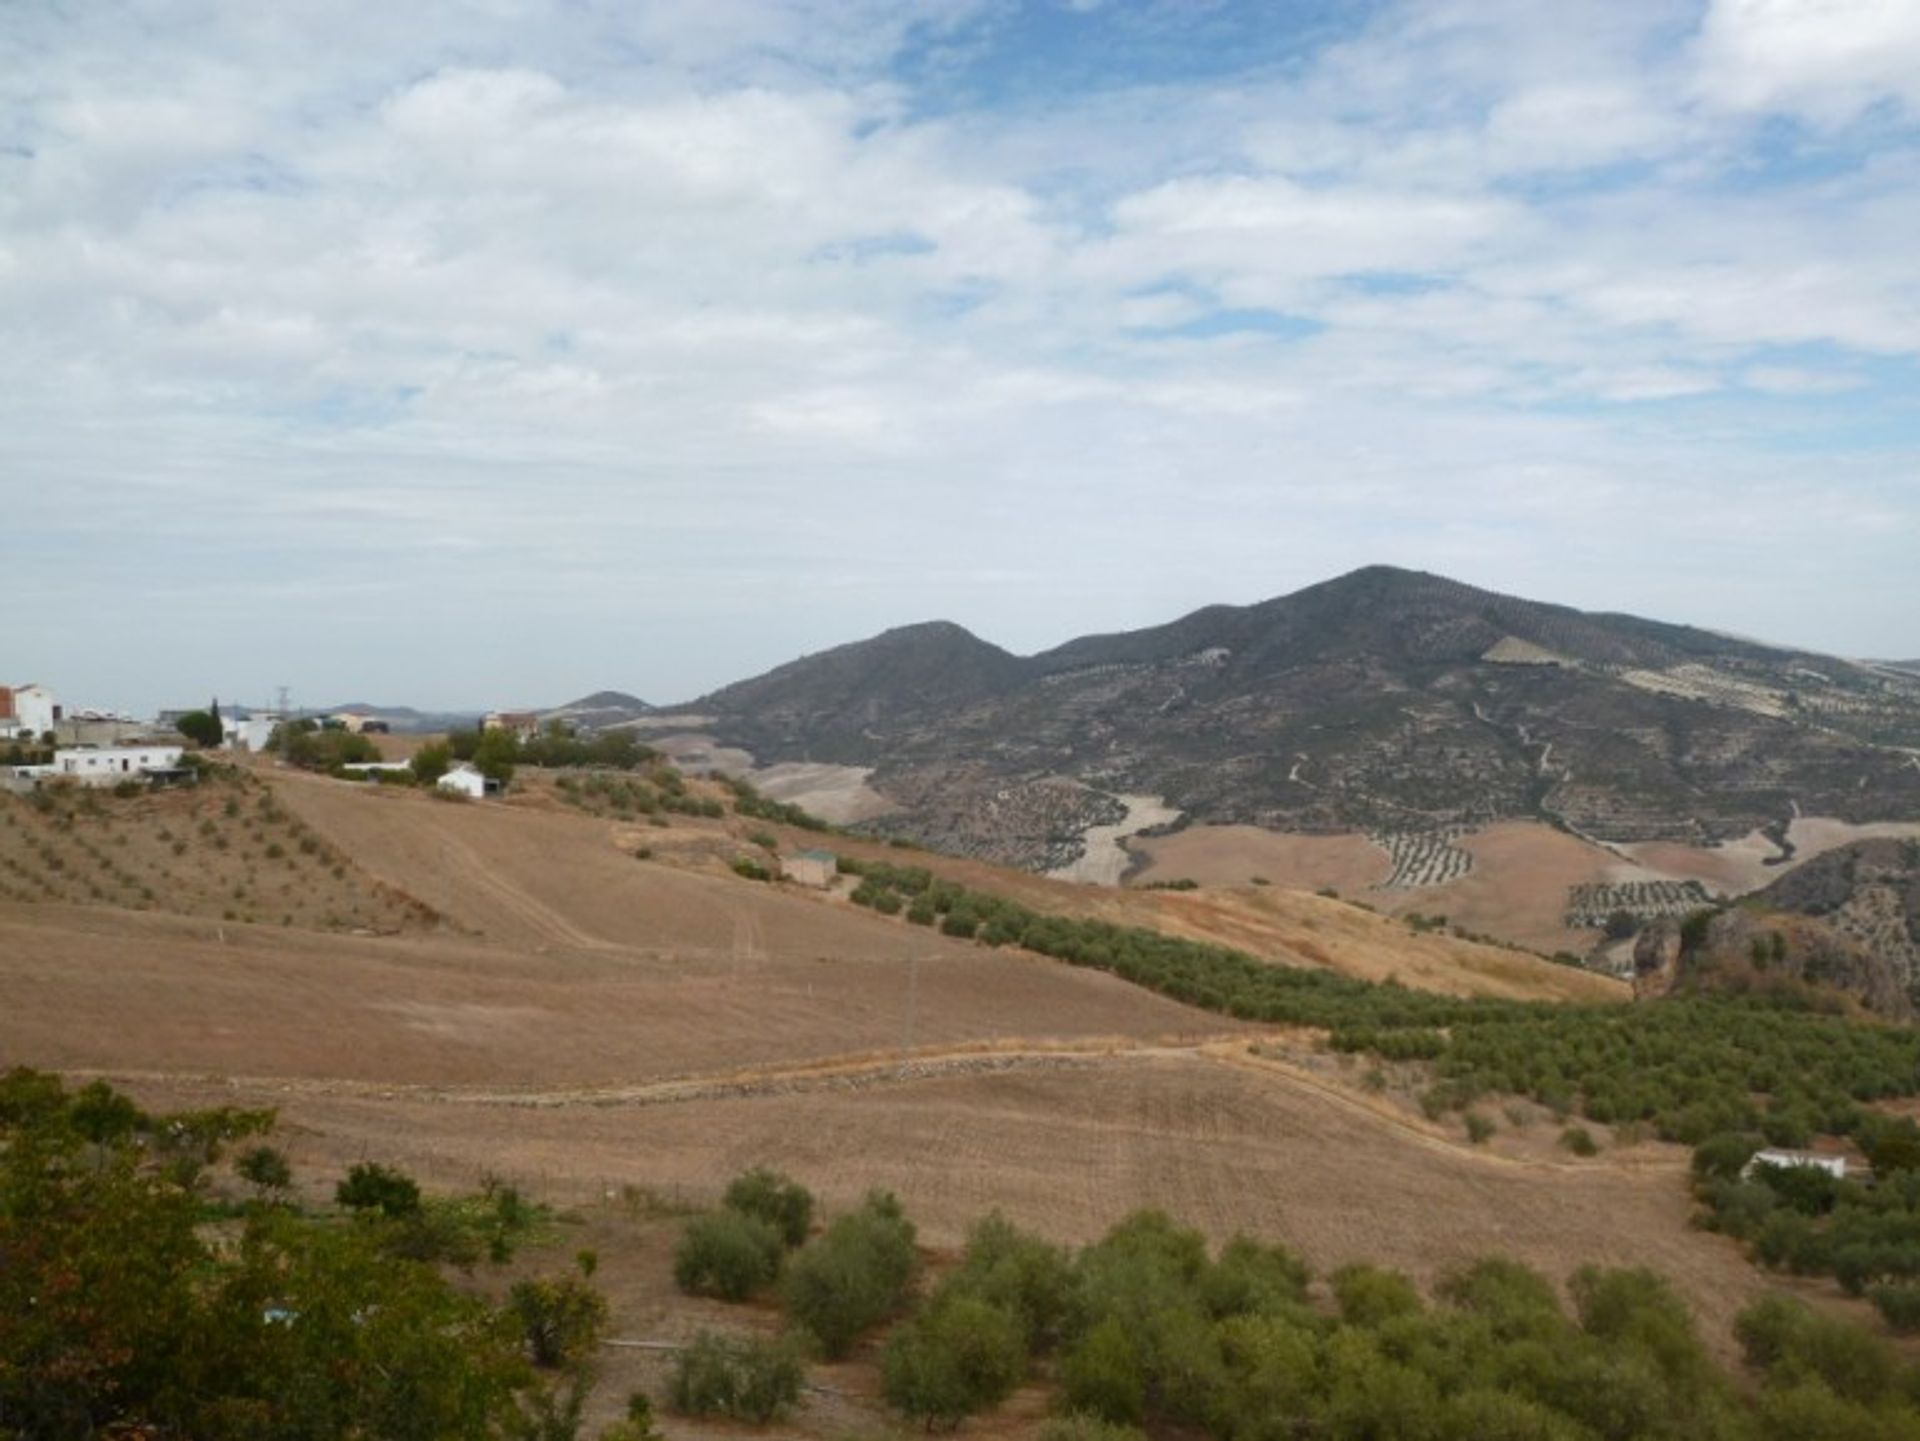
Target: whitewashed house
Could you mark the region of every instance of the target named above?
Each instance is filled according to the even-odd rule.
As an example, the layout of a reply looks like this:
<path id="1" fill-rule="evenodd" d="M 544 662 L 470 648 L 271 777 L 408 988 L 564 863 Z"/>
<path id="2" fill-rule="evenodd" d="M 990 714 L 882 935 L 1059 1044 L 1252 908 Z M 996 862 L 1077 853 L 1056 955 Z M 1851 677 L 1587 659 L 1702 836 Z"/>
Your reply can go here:
<path id="1" fill-rule="evenodd" d="M 489 780 L 478 769 L 467 763 L 460 763 L 441 776 L 436 783 L 437 789 L 473 799 L 480 799 L 489 794 L 498 792 L 498 782 Z"/>
<path id="2" fill-rule="evenodd" d="M 280 723 L 279 716 L 262 714 L 240 718 L 223 715 L 222 721 L 225 744 L 231 749 L 260 752 L 265 750 L 274 730 Z"/>
<path id="3" fill-rule="evenodd" d="M 13 711 L 19 731 L 37 736 L 53 729 L 64 717 L 63 710 L 52 691 L 35 683 L 13 689 Z"/>
<path id="4" fill-rule="evenodd" d="M 9 767 L 7 773 L 8 789 L 25 792 L 50 781 L 92 786 L 109 786 L 128 781 L 182 780 L 189 777 L 181 768 L 183 747 L 175 745 L 92 747 L 59 750 L 50 764 Z"/>

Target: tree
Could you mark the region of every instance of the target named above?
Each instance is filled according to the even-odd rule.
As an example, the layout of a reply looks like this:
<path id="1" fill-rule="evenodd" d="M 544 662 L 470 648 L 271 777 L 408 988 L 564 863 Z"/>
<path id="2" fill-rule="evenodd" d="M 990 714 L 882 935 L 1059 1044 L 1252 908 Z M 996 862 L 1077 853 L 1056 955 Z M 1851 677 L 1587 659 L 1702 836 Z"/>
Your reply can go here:
<path id="1" fill-rule="evenodd" d="M 175 723 L 176 728 L 184 737 L 205 748 L 216 748 L 224 738 L 221 722 L 217 715 L 206 711 L 194 710 L 180 716 Z"/>
<path id="2" fill-rule="evenodd" d="M 270 1192 L 277 1193 L 285 1191 L 292 1184 L 292 1171 L 284 1153 L 269 1145 L 259 1145 L 244 1153 L 235 1164 L 236 1173 L 251 1184 L 262 1194 Z"/>
<path id="3" fill-rule="evenodd" d="M 723 1209 L 689 1221 L 674 1259 L 675 1282 L 684 1292 L 740 1302 L 773 1283 L 780 1270 L 784 1250 L 781 1235 L 763 1219 L 731 1209 Z"/>
<path id="4" fill-rule="evenodd" d="M 508 1295 L 508 1309 L 519 1322 L 530 1357 L 536 1366 L 547 1369 L 577 1367 L 590 1359 L 609 1316 L 604 1298 L 586 1284 L 584 1264 L 581 1276 L 567 1275 L 551 1280 L 530 1279 L 515 1283 Z"/>
<path id="5" fill-rule="evenodd" d="M 670 1401 L 676 1411 L 692 1417 L 722 1416 L 762 1424 L 778 1418 L 797 1400 L 803 1373 L 799 1362 L 787 1343 L 729 1337 L 703 1330 L 679 1353 L 669 1384 Z"/>
<path id="6" fill-rule="evenodd" d="M 872 1192 L 860 1210 L 835 1221 L 819 1240 L 797 1253 L 783 1284 L 783 1298 L 792 1320 L 813 1335 L 829 1359 L 844 1357 L 861 1334 L 893 1313 L 901 1306 L 917 1267 L 915 1231 L 891 1193 Z"/>
<path id="7" fill-rule="evenodd" d="M 511 781 L 519 753 L 519 744 L 511 732 L 501 729 L 494 729 L 483 732 L 472 753 L 473 764 L 489 779 L 498 782 L 503 788 Z"/>
<path id="8" fill-rule="evenodd" d="M 436 782 L 450 770 L 452 761 L 452 753 L 448 742 L 442 741 L 423 745 L 411 759 L 409 763 L 415 777 L 421 784 L 430 785 Z"/>
<path id="9" fill-rule="evenodd" d="M 788 1247 L 797 1247 L 804 1242 L 811 1226 L 815 1200 L 806 1188 L 783 1174 L 764 1168 L 758 1168 L 737 1177 L 729 1184 L 722 1202 L 729 1209 L 760 1219 L 775 1229 Z"/>
<path id="10" fill-rule="evenodd" d="M 391 1219 L 406 1216 L 419 1212 L 421 1200 L 418 1184 L 403 1173 L 374 1162 L 364 1162 L 354 1166 L 336 1188 L 335 1203 L 357 1211 L 378 1211 Z"/>
<path id="11" fill-rule="evenodd" d="M 1025 1375 L 1028 1358 L 1018 1322 L 1004 1311 L 978 1298 L 962 1295 L 935 1305 L 891 1338 L 882 1359 L 882 1386 L 889 1404 L 928 1427 L 957 1425 L 963 1418 L 1003 1401 Z"/>

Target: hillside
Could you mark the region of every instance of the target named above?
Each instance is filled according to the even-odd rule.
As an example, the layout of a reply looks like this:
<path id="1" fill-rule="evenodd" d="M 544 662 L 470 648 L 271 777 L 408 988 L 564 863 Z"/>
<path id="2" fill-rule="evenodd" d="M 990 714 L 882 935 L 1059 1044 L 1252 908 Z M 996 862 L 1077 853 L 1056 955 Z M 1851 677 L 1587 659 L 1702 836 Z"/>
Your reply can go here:
<path id="1" fill-rule="evenodd" d="M 1516 1104 L 1491 1143 L 1470 1146 L 1457 1120 L 1425 1118 L 1411 1073 L 1364 1086 L 1365 1060 L 1322 1052 L 1308 1038 L 1181 1004 L 1098 971 L 942 936 L 813 891 L 740 879 L 724 864 L 765 828 L 787 847 L 819 839 L 764 822 L 668 815 L 666 826 L 593 817 L 565 806 L 537 775 L 507 804 L 458 805 L 403 791 L 265 770 L 247 786 L 231 856 L 261 800 L 377 886 L 421 896 L 445 921 L 401 934 L 341 934 L 263 914 L 259 923 L 131 909 L 114 895 L 0 899 L 0 1055 L 81 1075 L 108 1073 L 153 1103 L 275 1105 L 298 1158 L 326 1183 L 368 1153 L 391 1159 L 433 1184 L 471 1186 L 493 1173 L 559 1202 L 601 1208 L 611 1193 L 705 1196 L 744 1166 L 765 1162 L 803 1173 L 838 1207 L 875 1185 L 896 1186 L 939 1247 L 993 1206 L 1057 1238 L 1085 1241 L 1138 1204 L 1168 1205 L 1222 1239 L 1238 1230 L 1285 1234 L 1324 1268 L 1363 1256 L 1405 1264 L 1421 1276 L 1496 1246 L 1562 1274 L 1583 1259 L 1653 1264 L 1675 1276 L 1714 1327 L 1755 1292 L 1756 1280 L 1729 1247 L 1686 1228 L 1680 1157 L 1631 1140 L 1591 1162 L 1566 1156 L 1544 1110 Z M 1602 997 L 1620 992 L 1597 977 L 1403 926 L 1325 897 L 1097 891 L 876 844 L 834 841 L 862 854 L 921 860 L 970 887 L 1001 887 L 1027 904 L 1261 949 L 1277 959 L 1454 993 Z M 111 856 L 127 817 L 77 819 L 78 835 Z M 205 806 L 224 824 L 224 791 L 122 801 Z M 658 1335 L 644 1310 L 623 1334 Z"/>
<path id="2" fill-rule="evenodd" d="M 1920 818 L 1920 678 L 1624 615 L 1594 614 L 1508 597 L 1425 574 L 1375 566 L 1256 606 L 1211 606 L 1159 628 L 1079 639 L 1033 657 L 1017 658 L 947 623 L 912 626 L 796 661 L 692 704 L 715 738 L 750 750 L 758 763 L 825 762 L 870 769 L 867 784 L 900 807 L 873 827 L 1007 863 L 1051 870 L 1080 854 L 1087 828 L 1119 822 L 1129 796 L 1158 797 L 1190 823 L 1247 824 L 1290 832 L 1435 833 L 1507 819 L 1535 819 L 1607 841 L 1727 841 L 1803 814 L 1866 822 Z"/>
<path id="3" fill-rule="evenodd" d="M 323 931 L 394 933 L 438 929 L 445 919 L 414 894 L 369 874 L 360 861 L 284 807 L 273 789 L 245 771 L 225 771 L 198 788 L 121 796 L 105 790 L 46 789 L 23 799 L 0 793 L 0 901 L 116 908 Z"/>
<path id="4" fill-rule="evenodd" d="M 1877 839 L 1858 842 L 1815 856 L 1757 894 L 1758 902 L 1785 911 L 1822 919 L 1830 929 L 1854 943 L 1897 978 L 1903 990 L 1912 995 L 1920 981 L 1920 841 Z"/>

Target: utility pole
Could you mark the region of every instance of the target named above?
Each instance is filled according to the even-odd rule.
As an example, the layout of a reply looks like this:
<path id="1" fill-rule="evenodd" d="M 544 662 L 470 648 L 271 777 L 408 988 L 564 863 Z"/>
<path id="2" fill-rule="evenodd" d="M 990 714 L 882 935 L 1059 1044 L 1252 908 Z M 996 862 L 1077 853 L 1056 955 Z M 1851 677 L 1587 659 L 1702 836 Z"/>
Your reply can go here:
<path id="1" fill-rule="evenodd" d="M 915 1030 L 917 1007 L 917 975 L 920 956 L 916 951 L 909 959 L 909 989 L 904 1043 L 900 1071 L 900 1075 L 904 1078 L 910 1065 L 915 1044 Z"/>

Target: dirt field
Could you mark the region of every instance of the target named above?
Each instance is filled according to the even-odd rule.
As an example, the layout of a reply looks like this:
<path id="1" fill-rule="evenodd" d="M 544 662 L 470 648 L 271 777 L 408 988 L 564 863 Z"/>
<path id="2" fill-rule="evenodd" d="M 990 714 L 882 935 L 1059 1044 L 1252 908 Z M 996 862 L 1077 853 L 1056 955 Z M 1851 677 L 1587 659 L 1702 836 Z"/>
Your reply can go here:
<path id="1" fill-rule="evenodd" d="M 1615 878 L 1615 872 L 1631 871 L 1601 849 L 1550 827 L 1530 822 L 1507 822 L 1464 836 L 1455 843 L 1474 857 L 1473 869 L 1447 886 L 1397 892 L 1367 899 L 1389 902 L 1393 914 L 1445 915 L 1450 923 L 1476 933 L 1497 935 L 1548 953 L 1562 949 L 1583 955 L 1599 937 L 1595 930 L 1571 930 L 1564 925 L 1569 893 L 1574 885 Z"/>
<path id="2" fill-rule="evenodd" d="M 1454 1261 L 1497 1248 L 1561 1275 L 1587 1261 L 1654 1265 L 1683 1287 L 1721 1347 L 1732 1312 L 1763 1283 L 1731 1245 L 1689 1229 L 1681 1154 L 1649 1146 L 1584 1162 L 1562 1158 L 1544 1121 L 1478 1147 L 1373 1094 L 1298 1037 L 1272 1037 L 1082 969 L 940 938 L 825 895 L 738 879 L 723 862 L 748 846 L 739 822 L 616 825 L 564 809 L 537 788 L 509 804 L 477 805 L 274 773 L 277 802 L 375 881 L 419 896 L 446 920 L 403 935 L 354 935 L 94 905 L 0 902 L 0 1060 L 111 1077 L 153 1105 L 221 1103 L 277 1105 L 295 1161 L 322 1190 L 353 1161 L 377 1156 L 452 1188 L 498 1173 L 581 1213 L 604 1258 L 618 1336 L 681 1336 L 702 1318 L 763 1325 L 765 1316 L 681 1301 L 666 1278 L 673 1225 L 626 1207 L 624 1187 L 703 1204 L 737 1171 L 762 1162 L 791 1170 L 839 1208 L 875 1184 L 898 1190 L 935 1248 L 992 1208 L 1060 1240 L 1086 1241 L 1133 1208 L 1159 1204 L 1221 1239 L 1239 1229 L 1290 1241 L 1322 1269 L 1365 1256 L 1428 1277 Z M 1618 985 L 1508 951 L 1422 934 L 1344 902 L 1269 887 L 1187 892 L 1103 891 L 835 838 L 835 848 L 931 867 L 1036 906 L 1220 940 L 1279 959 L 1458 992 L 1617 999 Z M 845 1395 L 814 1400 L 793 1431 L 822 1438 L 877 1424 L 871 1356 L 815 1375 Z M 658 1354 L 610 1352 L 605 1397 L 658 1371 Z M 1017 1435 L 1036 1407 L 1019 1401 L 977 1434 Z"/>
<path id="3" fill-rule="evenodd" d="M 1245 886 L 1260 878 L 1277 886 L 1306 890 L 1336 889 L 1345 895 L 1355 895 L 1385 880 L 1390 864 L 1384 852 L 1362 835 L 1320 836 L 1281 834 L 1256 827 L 1197 825 L 1167 836 L 1134 840 L 1129 847 L 1144 863 L 1129 879 L 1135 885 L 1187 879 L 1209 886 Z"/>
<path id="4" fill-rule="evenodd" d="M 441 1186 L 468 1186 L 492 1172 L 592 1216 L 615 1209 L 628 1186 L 678 1204 L 710 1204 L 729 1177 L 754 1164 L 773 1164 L 805 1180 L 832 1210 L 850 1206 L 872 1185 L 896 1189 L 933 1248 L 956 1247 L 969 1223 L 993 1208 L 1059 1241 L 1086 1242 L 1136 1206 L 1161 1205 L 1220 1240 L 1240 1231 L 1288 1241 L 1320 1271 L 1363 1257 L 1404 1268 L 1425 1282 L 1450 1265 L 1493 1250 L 1523 1258 L 1559 1280 L 1583 1263 L 1650 1265 L 1671 1276 L 1690 1298 L 1716 1348 L 1729 1351 L 1731 1316 L 1768 1283 L 1726 1241 L 1690 1229 L 1681 1153 L 1645 1146 L 1618 1160 L 1551 1160 L 1550 1134 L 1534 1130 L 1483 1150 L 1296 1068 L 1261 1064 L 1238 1042 L 1207 1047 L 1116 1046 L 1110 1054 L 1046 1053 L 994 1058 L 928 1056 L 902 1080 L 898 1067 L 866 1068 L 831 1086 L 783 1074 L 685 1098 L 554 1094 L 509 1102 L 460 1092 L 379 1094 L 362 1088 L 218 1086 L 136 1080 L 130 1089 L 150 1102 L 279 1104 L 298 1163 L 329 1179 L 366 1154 L 385 1156 Z M 616 1334 L 643 1337 L 684 1334 L 687 1310 L 672 1296 L 663 1255 L 646 1262 L 649 1282 L 617 1297 Z"/>

